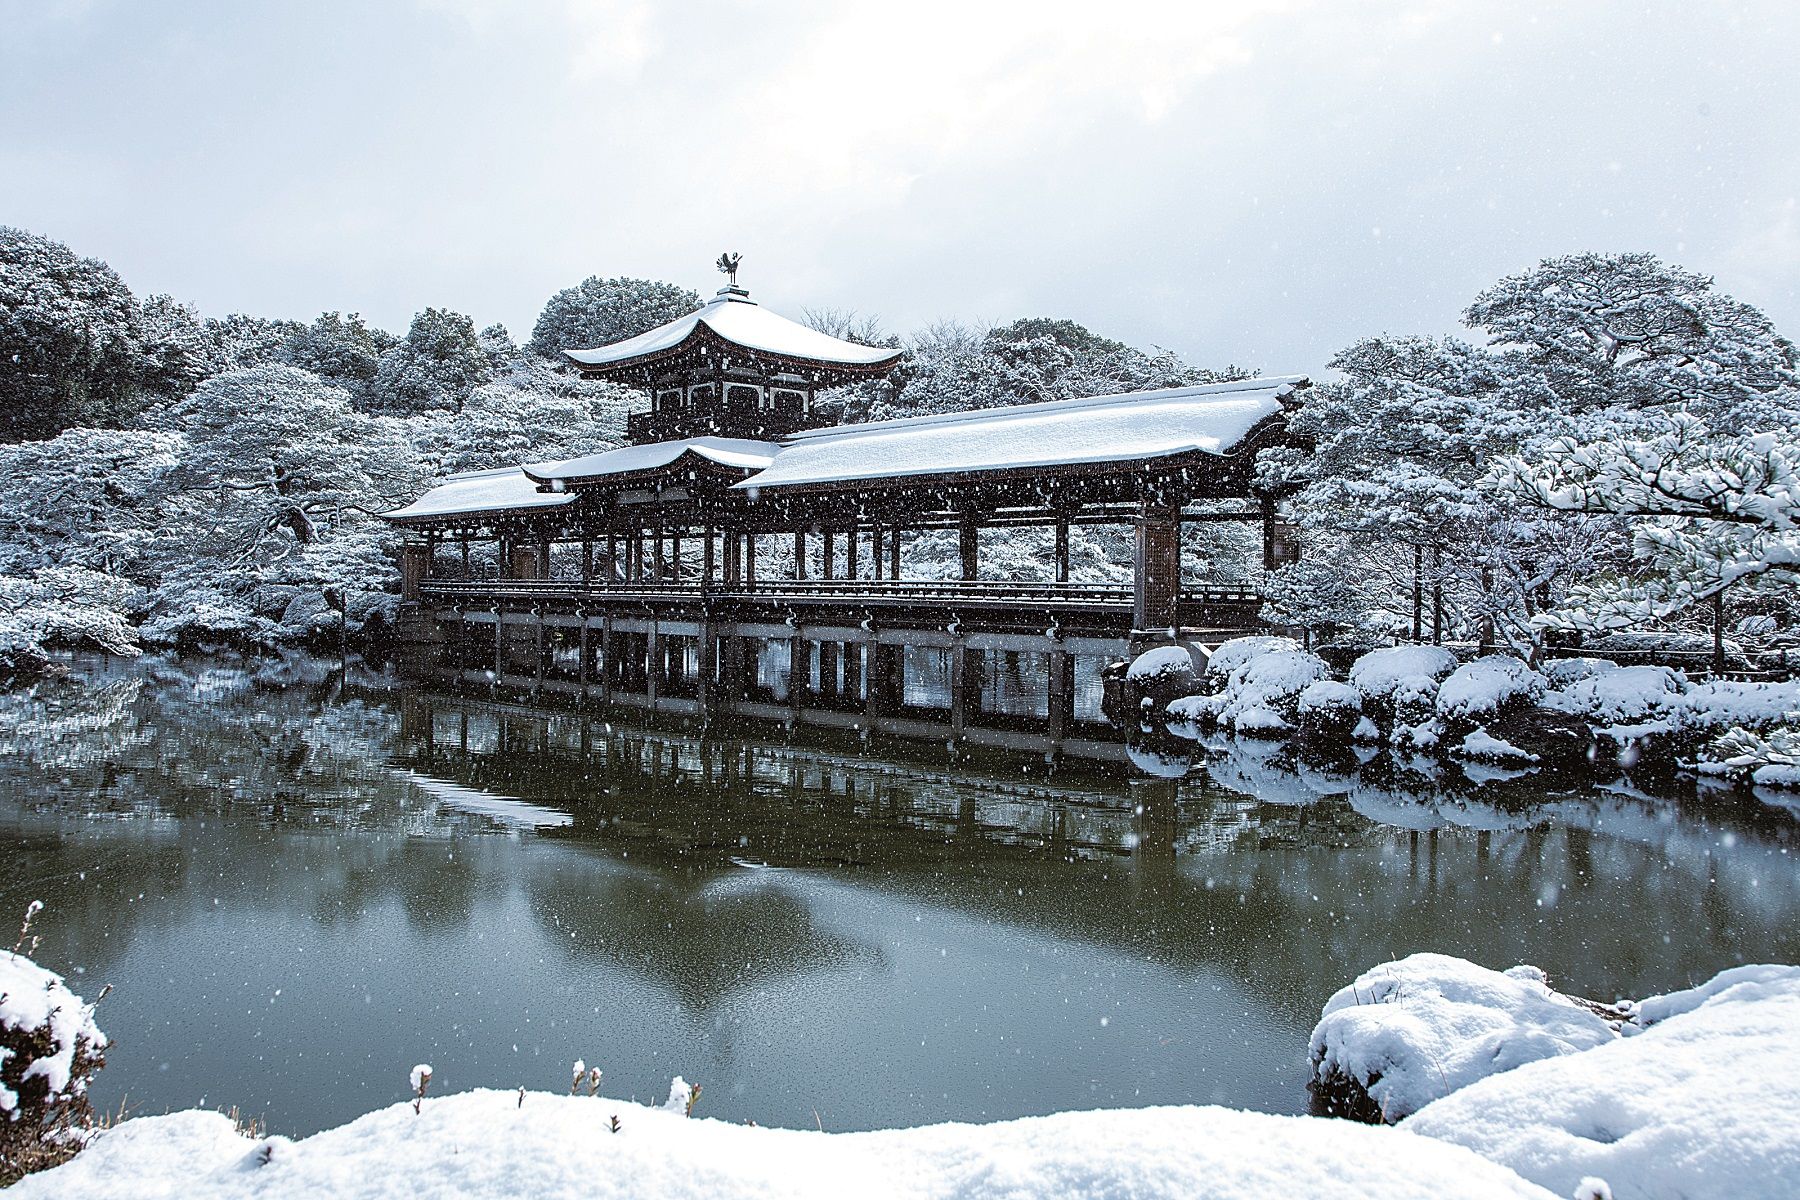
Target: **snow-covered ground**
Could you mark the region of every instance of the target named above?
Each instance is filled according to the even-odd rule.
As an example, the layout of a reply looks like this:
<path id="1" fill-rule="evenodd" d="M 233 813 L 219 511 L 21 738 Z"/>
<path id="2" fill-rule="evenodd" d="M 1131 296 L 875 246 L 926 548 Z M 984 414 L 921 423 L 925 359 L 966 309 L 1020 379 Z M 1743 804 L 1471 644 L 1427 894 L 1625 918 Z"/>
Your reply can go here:
<path id="1" fill-rule="evenodd" d="M 1488 1077 L 1426 1106 L 1399 1127 L 1469 1147 L 1562 1195 L 1570 1195 L 1583 1177 L 1604 1178 L 1616 1200 L 1684 1200 L 1701 1197 L 1789 1200 L 1800 1195 L 1800 966 L 1750 966 L 1724 972 L 1705 987 L 1641 1002 L 1620 1038 L 1587 1051 L 1548 1058 Z"/>
<path id="2" fill-rule="evenodd" d="M 945 1125 L 883 1132 L 838 1134 L 739 1126 L 597 1097 L 479 1090 L 425 1101 L 420 1115 L 403 1102 L 301 1141 L 243 1138 L 221 1114 L 193 1111 L 126 1121 L 62 1168 L 27 1178 L 9 1194 L 21 1200 L 288 1200 L 419 1200 L 423 1197 L 554 1200 L 764 1200 L 768 1197 L 951 1198 L 962 1200 L 1093 1197 L 1246 1200 L 1301 1196 L 1312 1200 L 1480 1200 L 1553 1196 L 1464 1148 L 1389 1127 L 1191 1107 L 1069 1113 L 988 1125 Z"/>

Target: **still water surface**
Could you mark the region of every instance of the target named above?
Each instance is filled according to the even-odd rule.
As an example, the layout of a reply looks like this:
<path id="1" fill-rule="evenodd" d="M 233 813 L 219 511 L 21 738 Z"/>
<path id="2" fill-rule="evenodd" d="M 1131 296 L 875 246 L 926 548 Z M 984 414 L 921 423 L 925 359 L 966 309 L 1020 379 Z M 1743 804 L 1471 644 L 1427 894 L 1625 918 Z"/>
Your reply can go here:
<path id="1" fill-rule="evenodd" d="M 71 678 L 0 698 L 0 914 L 44 898 L 42 959 L 91 995 L 110 982 L 101 1024 L 117 1040 L 94 1099 L 148 1113 L 197 1104 L 265 1115 L 272 1131 L 302 1135 L 402 1097 L 411 1064 L 431 1061 L 439 1087 L 563 1088 L 576 1057 L 604 1067 L 608 1094 L 660 1099 L 675 1073 L 705 1085 L 701 1113 L 763 1124 L 841 1129 L 1008 1117 L 1082 1107 L 1215 1102 L 1279 1112 L 1305 1110 L 1305 1040 L 1324 998 L 1370 964 L 1425 948 L 1500 966 L 1534 961 L 1565 989 L 1608 999 L 1679 987 L 1743 960 L 1800 961 L 1800 822 L 1757 803 L 1421 770 L 1381 761 L 1296 769 L 1270 748 L 1238 747 L 1178 780 L 1131 766 L 952 758 L 943 748 L 806 739 L 774 729 L 699 729 L 434 695 L 373 675 L 342 680 L 322 664 L 78 660 Z"/>

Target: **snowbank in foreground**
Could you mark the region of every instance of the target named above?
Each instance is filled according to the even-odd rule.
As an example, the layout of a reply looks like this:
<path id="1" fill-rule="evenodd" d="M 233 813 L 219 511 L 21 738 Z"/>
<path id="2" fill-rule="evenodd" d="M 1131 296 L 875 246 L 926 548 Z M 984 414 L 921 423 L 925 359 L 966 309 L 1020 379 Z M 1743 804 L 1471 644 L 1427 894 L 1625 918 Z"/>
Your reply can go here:
<path id="1" fill-rule="evenodd" d="M 1348 1086 L 1367 1095 L 1383 1120 L 1398 1121 L 1431 1102 L 1487 1076 L 1540 1059 L 1584 1051 L 1616 1039 L 1621 1020 L 1607 1021 L 1588 1007 L 1550 989 L 1541 970 L 1523 965 L 1500 973 L 1449 955 L 1420 953 L 1370 969 L 1328 999 L 1312 1035 L 1310 1049 L 1316 1087 Z"/>
<path id="2" fill-rule="evenodd" d="M 1752 966 L 1726 971 L 1704 987 L 1644 1001 L 1633 1009 L 1644 1031 L 1583 1052 L 1534 1062 L 1490 1077 L 1425 1107 L 1399 1127 L 1469 1147 L 1566 1197 L 1584 1176 L 1604 1178 L 1618 1200 L 1662 1200 L 1706 1196 L 1792 1200 L 1800 1195 L 1800 966 Z"/>
<path id="3" fill-rule="evenodd" d="M 130 1200 L 333 1197 L 339 1200 L 410 1200 L 430 1196 L 588 1200 L 647 1196 L 661 1200 L 761 1200 L 769 1196 L 937 1198 L 1114 1197 L 1226 1200 L 1306 1197 L 1310 1200 L 1548 1198 L 1551 1194 L 1462 1148 L 1396 1129 L 1314 1118 L 1269 1116 L 1215 1108 L 1170 1108 L 1073 1113 L 980 1126 L 950 1125 L 870 1133 L 829 1134 L 738 1126 L 597 1098 L 518 1093 L 476 1091 L 427 1101 L 420 1117 L 402 1103 L 299 1142 L 243 1139 L 220 1114 L 194 1111 L 128 1121 L 102 1136 L 72 1162 L 21 1182 L 8 1196 Z M 615 1113 L 623 1126 L 615 1135 L 606 1126 Z"/>

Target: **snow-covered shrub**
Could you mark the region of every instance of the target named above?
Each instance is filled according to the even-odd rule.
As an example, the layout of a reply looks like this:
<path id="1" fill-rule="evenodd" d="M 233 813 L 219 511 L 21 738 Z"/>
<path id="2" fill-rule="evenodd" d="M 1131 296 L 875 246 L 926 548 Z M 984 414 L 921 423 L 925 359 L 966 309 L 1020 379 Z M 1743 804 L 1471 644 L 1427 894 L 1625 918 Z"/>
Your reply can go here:
<path id="1" fill-rule="evenodd" d="M 1460 666 L 1447 677 L 1439 687 L 1435 710 L 1439 717 L 1452 722 L 1477 724 L 1491 717 L 1536 702 L 1546 691 L 1546 679 L 1519 659 L 1505 655 L 1490 655 Z"/>
<path id="2" fill-rule="evenodd" d="M 1558 686 L 1544 698 L 1549 707 L 1582 717 L 1595 726 L 1631 725 L 1667 717 L 1687 688 L 1687 678 L 1680 672 L 1661 666 L 1618 667 L 1600 660 L 1571 660 L 1583 664 L 1579 678 L 1569 679 L 1576 669 L 1558 665 L 1561 679 L 1546 674 Z"/>
<path id="3" fill-rule="evenodd" d="M 1351 685 L 1336 681 L 1323 679 L 1308 685 L 1300 694 L 1297 707 L 1300 727 L 1307 735 L 1323 739 L 1347 739 L 1363 718 L 1360 693 Z"/>
<path id="4" fill-rule="evenodd" d="M 1280 736 L 1292 731 L 1299 718 L 1299 698 L 1309 685 L 1328 678 L 1328 667 L 1320 657 L 1299 649 L 1282 648 L 1280 643 L 1294 644 L 1288 639 L 1242 639 L 1225 643 L 1213 657 L 1208 673 L 1209 682 L 1218 680 L 1219 655 L 1234 649 L 1227 661 L 1233 664 L 1225 674 L 1222 690 L 1212 695 L 1191 697 L 1173 702 L 1168 709 L 1171 716 L 1204 724 L 1214 722 L 1249 736 Z M 1234 652 L 1239 642 L 1273 642 L 1274 647 L 1247 654 Z"/>
<path id="5" fill-rule="evenodd" d="M 1766 736 L 1741 727 L 1733 727 L 1709 744 L 1701 753 L 1694 767 L 1700 774 L 1723 777 L 1770 787 L 1800 789 L 1800 730 L 1785 728 L 1770 730 Z"/>
<path id="6" fill-rule="evenodd" d="M 1312 1089 L 1322 1106 L 1341 1115 L 1395 1122 L 1430 1102 L 1487 1076 L 1539 1059 L 1582 1051 L 1615 1040 L 1620 1022 L 1602 1017 L 1590 1006 L 1553 991 L 1539 968 L 1520 965 L 1500 973 L 1452 956 L 1421 953 L 1371 969 L 1329 998 L 1311 1037 Z"/>
<path id="7" fill-rule="evenodd" d="M 92 1114 L 87 1099 L 88 1083 L 103 1065 L 107 1039 L 94 1021 L 93 1008 L 67 986 L 62 977 L 36 964 L 22 952 L 0 950 L 0 1187 L 5 1187 L 28 1172 L 47 1168 L 73 1155 L 79 1149 Z"/>
<path id="8" fill-rule="evenodd" d="M 1441 646 L 1407 645 L 1374 650 L 1359 657 L 1350 668 L 1349 681 L 1365 699 L 1393 704 L 1415 703 L 1434 704 L 1439 684 L 1457 668 L 1455 655 Z"/>
<path id="9" fill-rule="evenodd" d="M 1358 658 L 1349 669 L 1349 682 L 1363 697 L 1365 710 L 1376 725 L 1398 731 L 1426 725 L 1434 716 L 1439 684 L 1455 670 L 1458 661 L 1451 652 L 1439 646 L 1405 645 L 1372 651 Z"/>
<path id="10" fill-rule="evenodd" d="M 1258 655 L 1276 651 L 1297 651 L 1301 649 L 1300 644 L 1292 638 L 1266 635 L 1250 635 L 1227 640 L 1211 653 L 1207 665 L 1207 673 L 1210 679 L 1222 682 Z"/>

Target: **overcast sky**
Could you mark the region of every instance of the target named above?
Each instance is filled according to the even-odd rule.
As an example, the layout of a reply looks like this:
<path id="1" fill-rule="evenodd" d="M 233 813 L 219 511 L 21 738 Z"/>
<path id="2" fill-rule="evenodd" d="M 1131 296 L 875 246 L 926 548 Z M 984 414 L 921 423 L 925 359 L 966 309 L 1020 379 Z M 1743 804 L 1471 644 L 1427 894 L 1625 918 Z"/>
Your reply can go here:
<path id="1" fill-rule="evenodd" d="M 1579 250 L 1645 249 L 1704 272 L 1800 336 L 1800 87 L 1793 78 L 1800 3 L 1259 0 L 834 3 L 605 0 L 248 3 L 0 0 L 0 224 L 20 225 L 112 262 L 139 295 L 169 292 L 216 316 L 232 311 L 295 317 L 352 309 L 397 332 L 425 305 L 455 308 L 525 336 L 548 295 L 591 274 L 663 278 L 711 294 L 717 253 L 739 249 L 754 297 L 796 317 L 806 305 L 856 309 L 903 333 L 937 317 L 1067 316 L 1134 344 L 1167 346 L 1195 363 L 1317 373 L 1335 349 L 1368 332 L 1447 331 L 1477 289 L 1542 257 Z"/>

